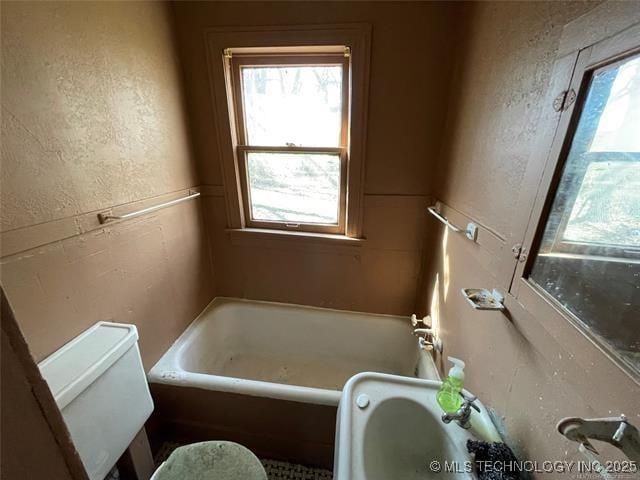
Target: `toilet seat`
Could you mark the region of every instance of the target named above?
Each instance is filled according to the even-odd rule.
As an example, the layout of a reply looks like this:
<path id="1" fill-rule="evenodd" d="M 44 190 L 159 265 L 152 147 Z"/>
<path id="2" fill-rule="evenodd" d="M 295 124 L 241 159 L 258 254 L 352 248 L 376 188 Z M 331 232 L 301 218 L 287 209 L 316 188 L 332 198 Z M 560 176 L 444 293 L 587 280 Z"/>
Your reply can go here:
<path id="1" fill-rule="evenodd" d="M 208 441 L 186 445 L 175 449 L 166 461 L 162 463 L 150 480 L 267 480 L 267 475 L 258 458 L 249 450 L 243 446 L 233 442 L 221 441 Z"/>

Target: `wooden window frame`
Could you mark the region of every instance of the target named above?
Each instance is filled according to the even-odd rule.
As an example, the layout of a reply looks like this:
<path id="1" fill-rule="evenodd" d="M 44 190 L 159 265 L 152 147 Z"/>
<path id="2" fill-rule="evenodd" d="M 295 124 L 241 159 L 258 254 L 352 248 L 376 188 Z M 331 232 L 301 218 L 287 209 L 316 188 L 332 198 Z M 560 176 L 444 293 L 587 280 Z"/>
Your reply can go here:
<path id="1" fill-rule="evenodd" d="M 245 224 L 249 228 L 272 229 L 318 233 L 339 234 L 344 235 L 346 214 L 349 124 L 350 98 L 350 55 L 346 53 L 311 52 L 282 53 L 273 50 L 262 53 L 231 54 L 225 56 L 225 66 L 229 72 L 227 77 L 232 82 L 227 87 L 233 100 L 233 114 L 238 142 L 235 146 L 235 153 L 239 171 L 239 179 Z M 285 65 L 305 66 L 328 65 L 342 67 L 342 105 L 339 143 L 337 147 L 283 146 L 266 146 L 250 144 L 247 133 L 241 69 L 247 66 L 283 66 Z M 251 203 L 247 162 L 247 156 L 249 152 L 298 154 L 311 153 L 322 153 L 338 155 L 340 160 L 340 176 L 337 224 L 257 220 L 251 217 Z"/>
<path id="2" fill-rule="evenodd" d="M 263 231 L 268 235 L 297 233 L 296 238 L 303 238 L 305 234 L 326 236 L 336 240 L 342 237 L 357 239 L 362 238 L 362 216 L 368 92 L 371 26 L 366 24 L 347 24 L 343 25 L 324 25 L 273 27 L 227 27 L 208 29 L 205 33 L 209 75 L 215 122 L 227 211 L 227 225 L 230 230 L 247 230 L 254 234 Z M 249 151 L 274 151 L 273 147 L 251 146 L 246 144 L 245 134 L 234 113 L 239 110 L 235 100 L 241 97 L 234 89 L 238 82 L 229 63 L 228 55 L 255 59 L 258 55 L 264 57 L 266 62 L 275 57 L 282 61 L 289 56 L 291 62 L 298 62 L 303 55 L 308 60 L 336 56 L 336 46 L 348 47 L 350 52 L 348 77 L 349 87 L 343 94 L 348 94 L 348 126 L 342 129 L 341 145 L 335 149 L 320 147 L 287 147 L 287 153 L 319 152 L 338 153 L 341 159 L 341 187 L 340 192 L 341 214 L 337 225 L 300 224 L 300 228 L 292 229 L 283 224 L 251 220 L 246 187 L 245 154 Z"/>
<path id="3" fill-rule="evenodd" d="M 583 324 L 582 320 L 576 316 L 529 277 L 539 249 L 553 201 L 561 179 L 563 169 L 580 116 L 593 72 L 639 53 L 640 24 L 636 24 L 611 37 L 599 41 L 556 60 L 551 84 L 555 86 L 561 85 L 562 79 L 566 81 L 564 90 L 577 92 L 576 100 L 563 108 L 558 117 L 557 124 L 551 145 L 541 143 L 538 148 L 548 153 L 522 243 L 522 253 L 516 267 L 510 289 L 510 293 L 524 309 L 539 319 L 543 326 L 553 332 L 561 329 L 561 323 L 567 322 L 574 327 L 634 381 L 640 384 L 640 376 L 637 371 L 621 359 L 609 345 Z M 576 256 L 589 256 L 595 259 L 601 259 L 592 252 L 575 252 Z M 548 97 L 550 106 L 554 97 Z M 614 256 L 607 261 L 616 261 Z"/>

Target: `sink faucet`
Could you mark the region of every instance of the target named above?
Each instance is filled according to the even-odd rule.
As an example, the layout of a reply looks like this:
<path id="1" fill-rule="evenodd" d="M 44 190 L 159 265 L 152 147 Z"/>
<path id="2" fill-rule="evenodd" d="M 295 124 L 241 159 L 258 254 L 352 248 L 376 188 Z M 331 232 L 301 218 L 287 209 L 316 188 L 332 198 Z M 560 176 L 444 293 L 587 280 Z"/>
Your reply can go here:
<path id="1" fill-rule="evenodd" d="M 471 410 L 472 408 L 479 412 L 480 412 L 480 408 L 474 403 L 478 398 L 474 396 L 468 396 L 462 392 L 459 392 L 463 399 L 463 402 L 459 409 L 455 412 L 451 413 L 444 412 L 442 415 L 442 420 L 445 424 L 449 424 L 450 422 L 455 420 L 460 427 L 464 429 L 468 429 L 471 427 L 470 422 Z"/>

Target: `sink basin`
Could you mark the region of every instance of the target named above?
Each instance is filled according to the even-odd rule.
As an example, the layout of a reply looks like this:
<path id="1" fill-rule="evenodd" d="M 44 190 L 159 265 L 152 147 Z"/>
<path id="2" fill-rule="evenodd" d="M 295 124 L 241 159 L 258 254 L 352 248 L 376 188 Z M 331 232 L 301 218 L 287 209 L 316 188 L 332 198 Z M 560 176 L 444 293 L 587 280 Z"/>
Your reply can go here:
<path id="1" fill-rule="evenodd" d="M 365 372 L 355 375 L 345 384 L 339 405 L 334 466 L 335 480 L 388 480 L 392 479 L 413 480 L 456 478 L 474 478 L 473 474 L 468 472 L 470 457 L 466 449 L 467 439 L 481 439 L 489 441 L 501 441 L 484 407 L 477 401 L 482 413 L 472 412 L 471 430 L 464 430 L 455 423 L 444 424 L 441 419 L 442 411 L 434 399 L 441 382 L 385 374 Z"/>

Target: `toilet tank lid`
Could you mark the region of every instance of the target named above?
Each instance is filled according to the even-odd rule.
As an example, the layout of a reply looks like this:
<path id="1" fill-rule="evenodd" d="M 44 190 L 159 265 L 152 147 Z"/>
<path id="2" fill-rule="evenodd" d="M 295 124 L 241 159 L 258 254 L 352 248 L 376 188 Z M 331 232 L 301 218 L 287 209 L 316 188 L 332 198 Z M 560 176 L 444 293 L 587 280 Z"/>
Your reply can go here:
<path id="1" fill-rule="evenodd" d="M 138 336 L 136 327 L 132 325 L 107 322 L 98 322 L 38 364 L 41 373 L 48 384 L 59 408 L 63 409 L 107 370 L 137 342 Z"/>

